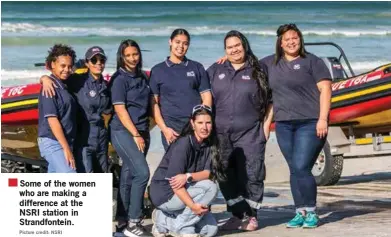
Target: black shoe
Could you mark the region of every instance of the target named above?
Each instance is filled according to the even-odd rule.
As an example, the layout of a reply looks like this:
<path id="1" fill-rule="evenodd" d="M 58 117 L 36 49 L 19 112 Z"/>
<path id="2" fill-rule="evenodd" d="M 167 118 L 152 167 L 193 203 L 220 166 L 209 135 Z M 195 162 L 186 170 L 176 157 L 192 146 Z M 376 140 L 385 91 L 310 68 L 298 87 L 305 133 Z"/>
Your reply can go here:
<path id="1" fill-rule="evenodd" d="M 130 227 L 131 226 L 127 226 L 124 230 L 123 232 L 125 236 L 130 237 L 153 237 L 153 235 L 144 228 L 141 223 L 138 223 L 134 225 Z"/>

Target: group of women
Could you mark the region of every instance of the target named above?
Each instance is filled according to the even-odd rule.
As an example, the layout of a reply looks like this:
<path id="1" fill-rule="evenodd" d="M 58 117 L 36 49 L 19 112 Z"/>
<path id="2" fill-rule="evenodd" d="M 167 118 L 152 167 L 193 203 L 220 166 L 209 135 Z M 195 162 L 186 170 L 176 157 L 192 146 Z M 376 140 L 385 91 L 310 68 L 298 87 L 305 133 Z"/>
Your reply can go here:
<path id="1" fill-rule="evenodd" d="M 225 57 L 205 70 L 201 64 L 185 57 L 190 44 L 190 34 L 184 29 L 175 29 L 170 36 L 170 56 L 152 68 L 149 79 L 142 70 L 142 55 L 138 44 L 132 40 L 121 41 L 117 54 L 117 70 L 108 83 L 101 77 L 107 58 L 102 48 L 95 46 L 86 51 L 85 62 L 88 72 L 84 74 L 71 74 L 76 55 L 71 47 L 64 45 L 55 45 L 49 52 L 46 64 L 53 74 L 41 77 L 42 89 L 39 99 L 39 146 L 42 156 L 49 162 L 48 172 L 107 172 L 107 150 L 109 139 L 122 161 L 122 165 L 117 210 L 118 228 L 127 236 L 214 236 L 218 230 L 236 229 L 251 231 L 258 229 L 257 211 L 261 208 L 264 190 L 265 168 L 265 146 L 269 136 L 272 120 L 276 122 L 275 129 L 278 143 L 290 169 L 292 193 L 296 209 L 296 215 L 286 227 L 317 227 L 319 219 L 316 213 L 316 185 L 311 169 L 326 140 L 331 92 L 330 74 L 322 60 L 305 50 L 303 37 L 299 29 L 293 24 L 281 25 L 277 31 L 276 53 L 261 60 L 254 55 L 246 37 L 238 31 L 229 31 L 224 38 Z M 144 194 L 150 177 L 149 168 L 146 159 L 150 141 L 149 132 L 149 119 L 151 115 L 162 132 L 162 143 L 166 151 L 151 180 L 149 191 L 150 199 L 156 208 L 152 216 L 154 223 L 151 234 L 142 226 L 142 211 Z M 209 207 L 217 195 L 219 186 L 226 201 L 228 210 L 233 216 L 219 229 Z M 104 116 L 112 114 L 108 129 L 105 125 Z"/>

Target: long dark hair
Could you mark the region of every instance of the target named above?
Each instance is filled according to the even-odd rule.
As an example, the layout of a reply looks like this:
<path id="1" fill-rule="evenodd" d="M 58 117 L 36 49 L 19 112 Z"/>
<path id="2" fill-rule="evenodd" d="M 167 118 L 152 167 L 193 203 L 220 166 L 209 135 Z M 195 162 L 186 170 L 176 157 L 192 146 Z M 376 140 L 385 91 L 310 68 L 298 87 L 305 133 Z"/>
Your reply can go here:
<path id="1" fill-rule="evenodd" d="M 124 54 L 124 50 L 128 47 L 136 47 L 140 55 L 140 60 L 136 67 L 136 75 L 143 75 L 142 70 L 142 55 L 141 50 L 137 42 L 131 39 L 125 39 L 127 40 L 123 40 L 120 44 L 117 51 L 117 70 L 121 68 L 125 69 L 125 63 Z"/>
<path id="2" fill-rule="evenodd" d="M 224 48 L 226 48 L 226 40 L 231 37 L 235 37 L 239 38 L 241 42 L 245 52 L 245 60 L 248 61 L 253 70 L 252 73 L 252 77 L 257 83 L 259 91 L 260 105 L 261 103 L 260 119 L 263 119 L 266 113 L 266 109 L 268 105 L 271 96 L 270 89 L 267 76 L 264 71 L 260 66 L 258 58 L 254 54 L 247 39 L 240 31 L 232 30 L 227 33 L 224 39 Z"/>
<path id="3" fill-rule="evenodd" d="M 216 132 L 215 127 L 215 125 L 212 112 L 204 108 L 202 108 L 192 113 L 191 120 L 195 121 L 197 116 L 202 115 L 209 115 L 212 119 L 212 130 L 209 136 L 205 141 L 211 148 L 210 147 L 210 152 L 212 164 L 211 175 L 212 180 L 222 181 L 226 180 L 226 177 L 224 173 L 221 158 L 219 143 Z M 190 120 L 182 130 L 180 137 L 182 137 L 190 135 L 194 135 L 194 131 L 192 127 Z"/>
<path id="4" fill-rule="evenodd" d="M 284 54 L 283 50 L 281 46 L 281 43 L 283 35 L 288 31 L 291 30 L 295 31 L 298 35 L 300 39 L 300 44 L 299 55 L 302 57 L 306 57 L 307 52 L 308 53 L 305 49 L 304 43 L 304 39 L 302 33 L 295 24 L 289 23 L 291 24 L 288 24 L 280 25 L 278 29 L 277 30 L 277 37 L 275 51 L 275 64 L 279 63 L 278 62 Z"/>

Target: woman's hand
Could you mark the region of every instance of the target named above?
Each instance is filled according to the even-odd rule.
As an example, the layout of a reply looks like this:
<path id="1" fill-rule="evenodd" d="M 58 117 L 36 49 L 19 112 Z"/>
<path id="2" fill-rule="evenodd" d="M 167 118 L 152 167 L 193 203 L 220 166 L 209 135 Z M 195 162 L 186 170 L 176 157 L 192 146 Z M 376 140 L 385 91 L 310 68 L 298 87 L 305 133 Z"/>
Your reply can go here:
<path id="1" fill-rule="evenodd" d="M 319 119 L 317 123 L 316 129 L 317 131 L 317 135 L 320 139 L 321 138 L 327 137 L 326 136 L 328 132 L 328 123 L 327 121 L 323 119 Z"/>
<path id="2" fill-rule="evenodd" d="M 179 174 L 175 176 L 171 178 L 170 178 L 169 182 L 172 189 L 178 189 L 184 187 L 187 181 L 187 178 L 186 174 Z"/>
<path id="3" fill-rule="evenodd" d="M 163 130 L 163 133 L 165 137 L 168 144 L 170 144 L 176 140 L 179 135 L 179 134 L 175 132 L 172 128 L 167 127 L 167 128 Z"/>
<path id="4" fill-rule="evenodd" d="M 64 155 L 67 162 L 70 167 L 74 170 L 76 169 L 76 167 L 74 157 L 72 152 L 68 149 L 64 149 Z"/>
<path id="5" fill-rule="evenodd" d="M 209 211 L 208 207 L 198 203 L 195 203 L 190 207 L 193 212 L 197 215 L 200 216 L 205 214 Z"/>
<path id="6" fill-rule="evenodd" d="M 265 137 L 265 138 L 267 142 L 270 136 L 270 123 L 264 123 L 263 126 L 263 130 Z"/>
<path id="7" fill-rule="evenodd" d="M 55 96 L 55 89 L 53 88 L 57 88 L 57 86 L 51 79 L 51 78 L 45 75 L 41 77 L 40 80 L 42 84 L 42 95 L 46 97 L 47 98 L 51 98 Z"/>
<path id="8" fill-rule="evenodd" d="M 145 146 L 145 142 L 143 138 L 140 136 L 135 136 L 133 137 L 135 142 L 137 146 L 139 151 L 143 153 L 144 153 Z"/>
<path id="9" fill-rule="evenodd" d="M 222 64 L 229 59 L 228 58 L 227 56 L 224 56 L 220 58 L 215 62 L 218 64 Z"/>

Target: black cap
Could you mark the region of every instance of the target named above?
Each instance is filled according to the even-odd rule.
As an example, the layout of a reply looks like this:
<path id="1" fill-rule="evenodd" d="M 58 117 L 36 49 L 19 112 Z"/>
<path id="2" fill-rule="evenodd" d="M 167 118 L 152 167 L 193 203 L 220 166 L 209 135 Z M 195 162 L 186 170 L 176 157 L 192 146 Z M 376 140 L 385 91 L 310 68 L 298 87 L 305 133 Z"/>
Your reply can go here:
<path id="1" fill-rule="evenodd" d="M 106 58 L 107 58 L 104 51 L 101 47 L 97 46 L 92 46 L 94 47 L 89 48 L 87 51 L 85 55 L 85 59 L 89 60 L 96 55 L 99 54 L 105 57 Z"/>

